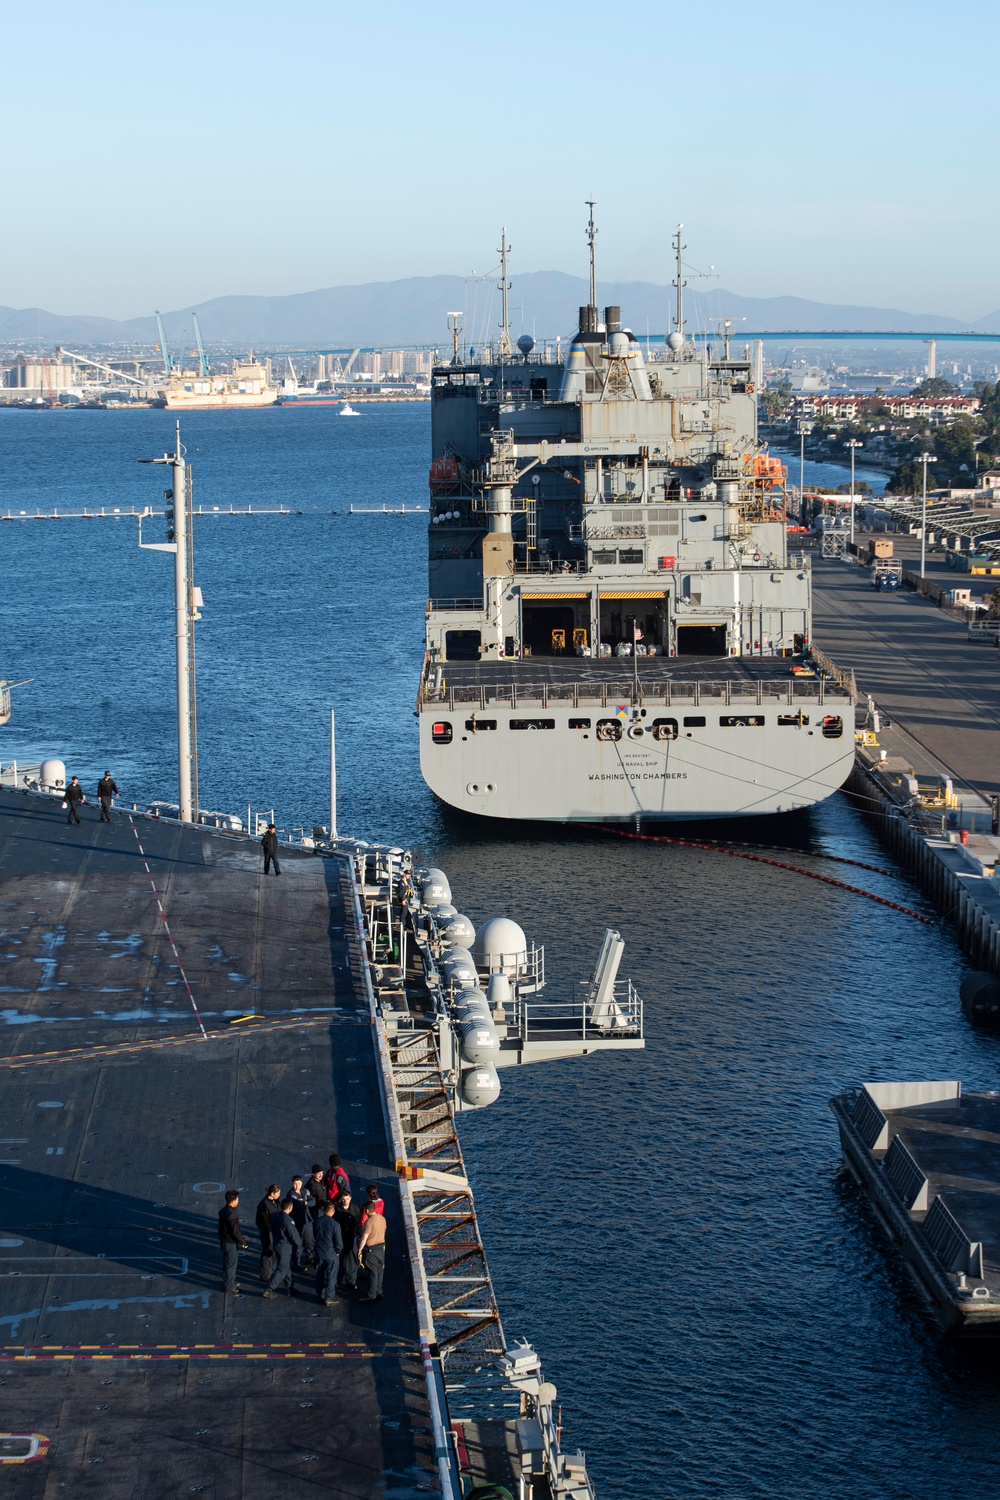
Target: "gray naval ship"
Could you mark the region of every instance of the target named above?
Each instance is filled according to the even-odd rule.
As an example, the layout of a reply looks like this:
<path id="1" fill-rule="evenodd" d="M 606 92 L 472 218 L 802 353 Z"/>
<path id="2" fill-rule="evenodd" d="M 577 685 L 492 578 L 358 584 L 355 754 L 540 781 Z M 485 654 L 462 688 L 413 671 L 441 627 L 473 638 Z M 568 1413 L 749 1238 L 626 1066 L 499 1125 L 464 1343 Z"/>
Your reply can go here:
<path id="1" fill-rule="evenodd" d="M 538 349 L 528 335 L 511 344 L 507 314 L 506 237 L 503 246 L 501 338 L 477 358 L 454 335 L 452 360 L 433 369 L 431 497 L 426 652 L 417 701 L 422 774 L 435 795 L 457 809 L 497 818 L 633 823 L 786 812 L 832 795 L 850 774 L 854 750 L 853 696 L 810 667 L 811 577 L 808 556 L 789 553 L 782 467 L 758 442 L 755 382 L 750 350 L 733 358 L 727 331 L 718 352 L 686 337 L 683 312 L 684 265 L 677 230 L 677 316 L 661 347 L 650 354 L 612 306 L 597 308 L 592 222 L 590 300 L 568 345 Z"/>

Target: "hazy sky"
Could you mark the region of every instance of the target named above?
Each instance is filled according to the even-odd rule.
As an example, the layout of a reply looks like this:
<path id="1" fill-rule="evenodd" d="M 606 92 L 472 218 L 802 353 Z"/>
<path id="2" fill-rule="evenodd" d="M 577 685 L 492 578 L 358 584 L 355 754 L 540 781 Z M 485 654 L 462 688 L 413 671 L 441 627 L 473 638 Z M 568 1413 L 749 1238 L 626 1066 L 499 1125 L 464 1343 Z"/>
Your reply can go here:
<path id="1" fill-rule="evenodd" d="M 838 0 L 838 4 L 559 0 L 508 5 L 449 0 L 378 4 L 211 0 L 3 2 L 0 304 L 131 317 L 231 293 L 284 294 L 351 282 L 490 269 L 504 222 L 514 247 L 513 269 L 585 272 L 584 198 L 597 198 L 601 278 L 669 281 L 669 239 L 676 220 L 684 220 L 691 262 L 719 270 L 720 285 L 751 296 L 785 294 L 978 318 L 1000 307 L 995 62 L 1000 24 L 995 0 L 949 7 L 923 0 Z"/>

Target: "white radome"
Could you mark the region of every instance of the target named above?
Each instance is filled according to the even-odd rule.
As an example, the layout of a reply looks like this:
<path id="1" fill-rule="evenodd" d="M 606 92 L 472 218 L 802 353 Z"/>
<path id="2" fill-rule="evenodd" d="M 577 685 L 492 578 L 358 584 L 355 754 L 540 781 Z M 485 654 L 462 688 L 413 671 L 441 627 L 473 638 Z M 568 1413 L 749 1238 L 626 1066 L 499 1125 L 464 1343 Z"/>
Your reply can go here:
<path id="1" fill-rule="evenodd" d="M 64 789 L 66 782 L 66 768 L 64 762 L 55 758 L 48 758 L 42 762 L 40 769 L 40 782 L 43 789 L 49 791 Z"/>
<path id="2" fill-rule="evenodd" d="M 493 918 L 484 923 L 480 929 L 475 942 L 475 957 L 480 967 L 514 974 L 527 960 L 527 939 L 521 927 L 509 918 Z"/>

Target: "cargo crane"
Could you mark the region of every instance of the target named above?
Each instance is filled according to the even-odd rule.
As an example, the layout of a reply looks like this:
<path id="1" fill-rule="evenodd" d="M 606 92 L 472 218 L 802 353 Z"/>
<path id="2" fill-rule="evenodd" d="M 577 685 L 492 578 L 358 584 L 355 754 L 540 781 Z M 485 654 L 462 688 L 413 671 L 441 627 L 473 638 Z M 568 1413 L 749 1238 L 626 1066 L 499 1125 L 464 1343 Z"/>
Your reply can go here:
<path id="1" fill-rule="evenodd" d="M 334 383 L 341 383 L 345 382 L 360 352 L 360 346 L 355 348 L 345 364 L 343 365 L 338 374 L 334 379 Z"/>
<path id="2" fill-rule="evenodd" d="M 158 333 L 160 351 L 163 361 L 165 374 L 169 377 L 173 370 L 173 357 L 168 353 L 162 320 L 160 312 L 156 309 L 155 316 Z"/>
<path id="3" fill-rule="evenodd" d="M 198 317 L 196 312 L 192 311 L 192 316 L 197 348 L 200 376 L 207 379 L 209 374 L 208 362 L 203 345 Z"/>
<path id="4" fill-rule="evenodd" d="M 115 378 L 145 388 L 147 382 L 140 378 L 115 369 L 108 365 L 80 355 L 59 346 L 56 351 L 57 357 L 66 356 L 76 364 L 87 365 L 101 370 Z"/>

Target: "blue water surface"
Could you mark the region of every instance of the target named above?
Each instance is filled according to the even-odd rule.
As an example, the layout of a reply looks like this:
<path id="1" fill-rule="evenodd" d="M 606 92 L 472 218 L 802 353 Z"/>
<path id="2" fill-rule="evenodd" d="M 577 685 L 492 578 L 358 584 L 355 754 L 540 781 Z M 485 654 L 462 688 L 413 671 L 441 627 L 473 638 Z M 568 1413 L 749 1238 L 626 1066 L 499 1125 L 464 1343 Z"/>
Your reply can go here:
<path id="1" fill-rule="evenodd" d="M 480 824 L 442 810 L 420 780 L 413 704 L 422 649 L 426 519 L 344 514 L 349 505 L 425 504 L 430 419 L 426 406 L 368 406 L 356 420 L 329 409 L 190 414 L 183 426 L 201 504 L 291 505 L 295 515 L 205 518 L 196 522 L 197 579 L 206 598 L 198 639 L 202 804 L 225 809 L 274 806 L 284 828 L 326 821 L 329 707 L 337 709 L 341 830 L 411 844 L 448 871 L 458 903 L 476 920 L 507 913 L 546 947 L 551 996 L 565 995 L 591 968 L 607 924 L 626 939 L 624 967 L 646 1000 L 647 1050 L 506 1071 L 499 1103 L 460 1122 L 508 1338 L 531 1337 L 564 1404 L 565 1441 L 585 1447 L 600 1496 L 632 1500 L 792 1497 L 810 1500 L 925 1500 L 992 1494 L 1000 1463 L 1000 1384 L 993 1355 L 944 1343 L 841 1169 L 829 1095 L 862 1079 L 961 1077 L 967 1088 L 996 1087 L 1000 1045 L 963 1019 L 956 991 L 966 965 L 949 931 L 796 873 L 704 850 L 580 830 Z M 129 800 L 176 796 L 171 569 L 167 555 L 137 551 L 134 521 L 0 522 L 4 591 L 0 676 L 31 678 L 0 737 L 0 759 L 59 755 L 88 783 L 109 766 Z M 165 473 L 133 462 L 171 445 L 173 420 L 164 412 L 0 412 L 0 510 L 154 503 Z M 844 794 L 799 817 L 714 831 L 784 846 L 783 862 L 838 877 L 932 915 Z M 830 853 L 879 865 L 886 874 L 827 863 Z"/>

